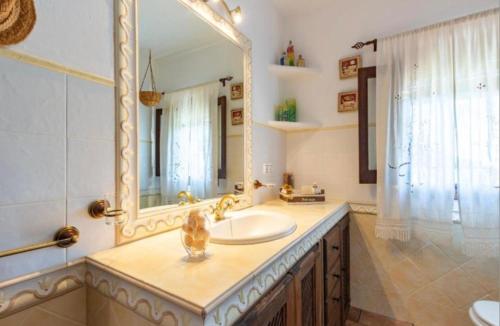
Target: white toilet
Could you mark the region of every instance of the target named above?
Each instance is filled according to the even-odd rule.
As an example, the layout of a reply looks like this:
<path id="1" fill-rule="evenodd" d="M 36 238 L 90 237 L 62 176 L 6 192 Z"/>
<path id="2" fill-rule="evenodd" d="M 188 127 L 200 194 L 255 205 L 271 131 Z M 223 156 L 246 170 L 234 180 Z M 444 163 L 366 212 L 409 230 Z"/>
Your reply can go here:
<path id="1" fill-rule="evenodd" d="M 500 322 L 500 302 L 494 301 L 490 301 L 483 300 L 474 302 L 469 311 L 469 315 L 474 324 L 478 326 L 499 326 Z"/>

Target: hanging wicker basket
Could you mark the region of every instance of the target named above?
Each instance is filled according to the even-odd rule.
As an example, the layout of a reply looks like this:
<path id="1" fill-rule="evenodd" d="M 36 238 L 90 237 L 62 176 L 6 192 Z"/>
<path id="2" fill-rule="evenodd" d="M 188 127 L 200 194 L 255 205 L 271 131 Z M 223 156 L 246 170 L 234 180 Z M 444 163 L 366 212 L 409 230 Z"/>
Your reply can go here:
<path id="1" fill-rule="evenodd" d="M 140 102 L 146 106 L 153 107 L 159 104 L 159 103 L 161 99 L 161 93 L 152 91 L 141 91 L 140 90 L 139 95 Z"/>
<path id="2" fill-rule="evenodd" d="M 153 107 L 159 104 L 161 100 L 161 93 L 157 91 L 152 68 L 151 59 L 151 50 L 149 53 L 149 59 L 147 68 L 141 83 L 139 94 L 139 99 L 142 104 L 149 107 Z M 151 79 L 151 83 L 152 91 L 143 91 L 144 82 L 147 76 L 148 72 L 150 72 Z"/>

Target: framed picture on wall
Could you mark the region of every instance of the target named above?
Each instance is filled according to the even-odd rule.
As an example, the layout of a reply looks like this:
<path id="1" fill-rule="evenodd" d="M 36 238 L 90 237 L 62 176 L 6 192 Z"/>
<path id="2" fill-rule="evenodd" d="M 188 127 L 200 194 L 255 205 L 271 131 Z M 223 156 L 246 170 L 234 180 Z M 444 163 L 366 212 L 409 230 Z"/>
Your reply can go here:
<path id="1" fill-rule="evenodd" d="M 237 108 L 239 109 L 235 109 L 231 110 L 231 121 L 232 125 L 239 125 L 243 124 L 244 121 L 243 108 Z"/>
<path id="2" fill-rule="evenodd" d="M 244 84 L 242 83 L 231 84 L 231 100 L 236 100 L 241 99 L 243 98 L 244 90 Z"/>
<path id="3" fill-rule="evenodd" d="M 349 91 L 347 92 L 342 92 L 338 94 L 338 112 L 346 112 L 357 111 L 358 109 L 358 92 L 356 91 Z"/>
<path id="4" fill-rule="evenodd" d="M 339 60 L 339 75 L 340 79 L 345 79 L 357 77 L 358 73 L 358 70 L 361 66 L 361 56 L 357 55 L 359 56 L 355 56 L 344 58 Z"/>

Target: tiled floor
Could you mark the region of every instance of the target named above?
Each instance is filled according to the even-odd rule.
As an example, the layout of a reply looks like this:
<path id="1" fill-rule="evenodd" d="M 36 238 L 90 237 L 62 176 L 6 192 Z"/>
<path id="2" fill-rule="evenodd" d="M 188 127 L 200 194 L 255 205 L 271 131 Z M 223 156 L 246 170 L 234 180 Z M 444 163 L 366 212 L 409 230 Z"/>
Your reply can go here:
<path id="1" fill-rule="evenodd" d="M 348 319 L 346 322 L 346 326 L 413 326 L 413 324 L 408 322 L 400 321 L 389 318 L 385 316 L 366 311 L 353 307 L 352 306 L 349 312 Z"/>

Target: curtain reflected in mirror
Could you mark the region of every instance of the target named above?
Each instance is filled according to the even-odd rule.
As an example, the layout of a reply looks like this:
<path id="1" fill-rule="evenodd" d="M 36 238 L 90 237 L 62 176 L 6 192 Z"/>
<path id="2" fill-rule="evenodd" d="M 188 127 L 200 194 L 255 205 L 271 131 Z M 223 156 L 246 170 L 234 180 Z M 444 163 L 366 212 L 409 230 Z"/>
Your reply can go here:
<path id="1" fill-rule="evenodd" d="M 243 98 L 232 96 L 231 86 L 243 83 L 243 51 L 219 34 L 203 21 L 175 0 L 153 0 L 139 2 L 139 75 L 143 75 L 148 63 L 148 54 L 151 49 L 152 56 L 151 65 L 154 74 L 157 88 L 163 94 L 160 103 L 153 107 L 139 104 L 139 139 L 140 209 L 169 205 L 178 205 L 180 191 L 187 191 L 200 200 L 218 197 L 224 194 L 243 192 L 243 125 L 231 122 L 230 111 L 243 107 Z M 144 88 L 149 89 L 149 82 L 146 78 Z M 166 12 L 171 19 L 164 19 Z"/>

